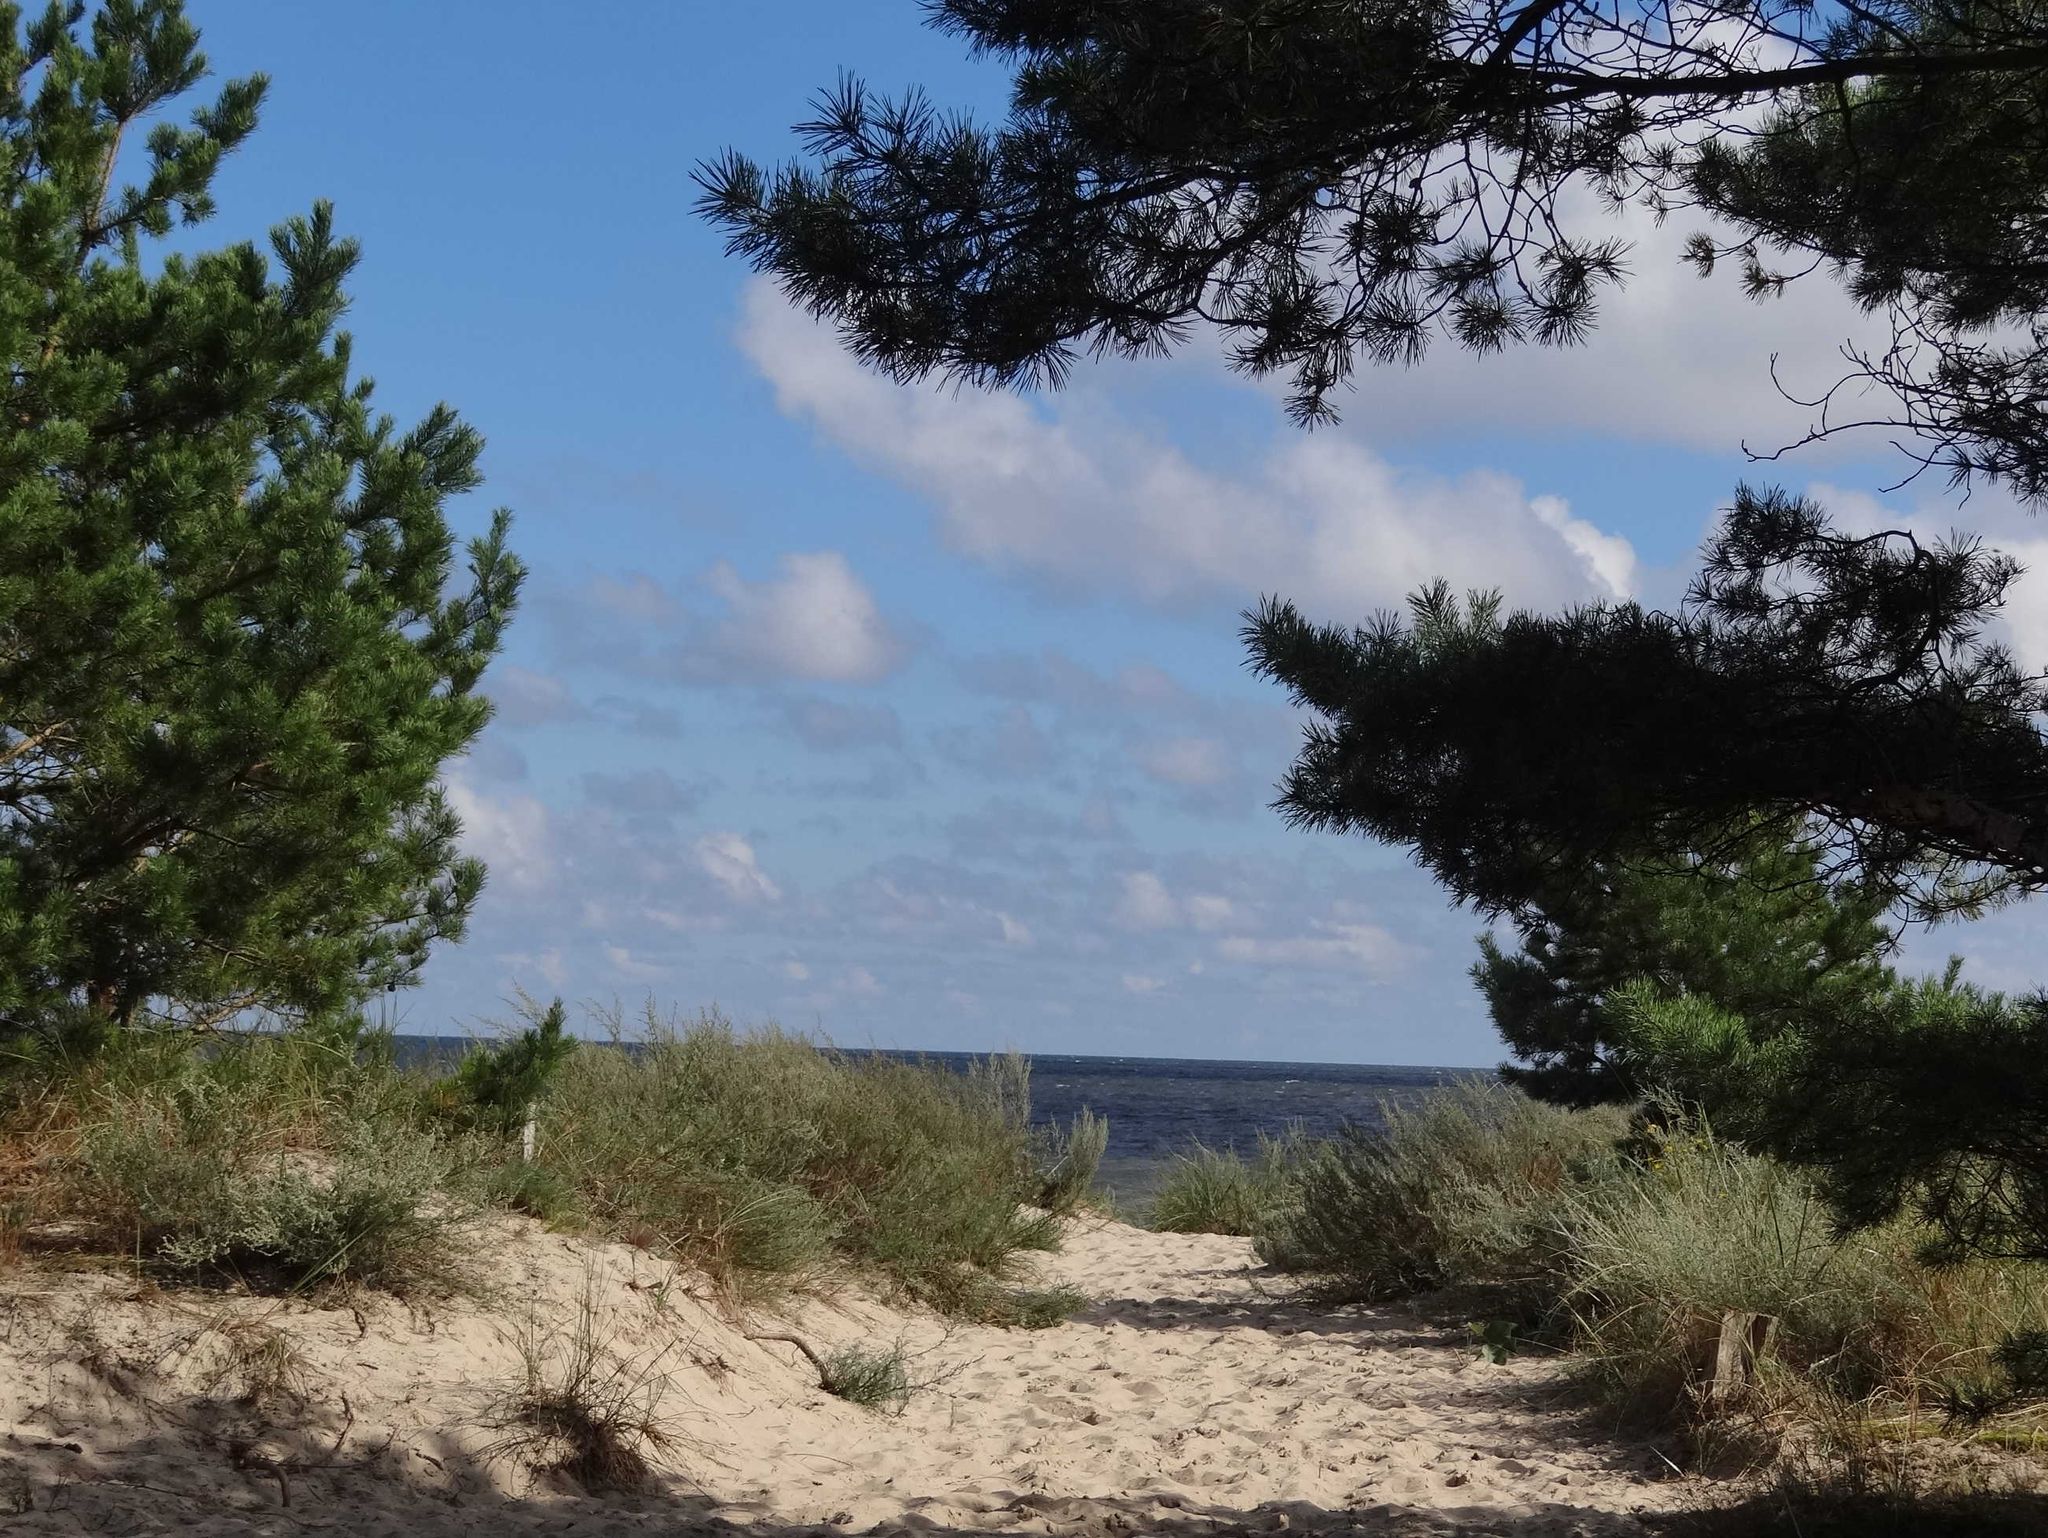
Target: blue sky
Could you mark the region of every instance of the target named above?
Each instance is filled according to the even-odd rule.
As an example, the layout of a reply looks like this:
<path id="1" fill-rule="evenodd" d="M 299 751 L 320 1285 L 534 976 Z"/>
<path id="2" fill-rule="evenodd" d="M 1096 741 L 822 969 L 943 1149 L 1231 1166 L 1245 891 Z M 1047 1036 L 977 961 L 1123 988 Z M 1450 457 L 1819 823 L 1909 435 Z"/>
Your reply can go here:
<path id="1" fill-rule="evenodd" d="M 921 25 L 915 1 L 554 4 L 192 1 L 216 73 L 272 76 L 264 127 L 223 172 L 209 243 L 256 235 L 322 196 L 365 247 L 350 324 L 382 405 L 404 419 L 445 398 L 488 435 L 487 490 L 457 510 L 470 527 L 509 505 L 532 583 L 491 687 L 501 714 L 450 784 L 493 875 L 466 943 L 437 955 L 425 986 L 397 1002 L 408 1030 L 466 1029 L 503 1014 L 513 991 L 725 1011 L 876 1045 L 1436 1064 L 1485 1064 L 1499 1054 L 1466 973 L 1477 928 L 1394 850 L 1286 830 L 1266 806 L 1297 729 L 1278 696 L 1243 675 L 1236 616 L 1263 591 L 1286 593 L 1322 618 L 1356 620 L 1439 574 L 1541 607 L 1623 593 L 1669 601 L 1705 528 L 1750 466 L 1739 445 L 1782 442 L 1805 423 L 1769 386 L 1771 352 L 1824 367 L 1857 318 L 1817 282 L 1764 309 L 1675 260 L 1686 226 L 1635 228 L 1634 280 L 1589 348 L 1479 362 L 1441 350 L 1419 369 L 1368 375 L 1334 430 L 1289 427 L 1273 391 L 1228 376 L 1204 346 L 1170 362 L 1090 368 L 1053 400 L 900 389 L 865 374 L 733 261 L 691 212 L 690 167 L 729 144 L 776 159 L 813 91 L 849 68 L 887 91 L 920 81 L 944 104 L 998 106 L 1000 77 Z M 1895 463 L 1832 450 L 1769 468 L 1785 485 L 1820 488 L 1848 518 L 1955 521 L 1936 487 L 1876 496 Z M 1994 986 L 2020 985 L 2039 922 L 2024 910 L 1910 942 L 1915 958 L 1964 949 Z M 1982 495 L 1963 518 L 2026 558 L 2040 531 Z M 2030 660 L 2048 660 L 2048 614 L 2024 589 L 2011 634 Z"/>

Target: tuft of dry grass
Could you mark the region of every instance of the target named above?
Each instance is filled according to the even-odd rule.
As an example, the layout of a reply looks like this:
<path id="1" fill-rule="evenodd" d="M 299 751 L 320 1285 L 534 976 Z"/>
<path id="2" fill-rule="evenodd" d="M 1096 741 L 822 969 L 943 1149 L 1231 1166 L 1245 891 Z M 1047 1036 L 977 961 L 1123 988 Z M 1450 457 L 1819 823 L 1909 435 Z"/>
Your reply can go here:
<path id="1" fill-rule="evenodd" d="M 208 1397 L 231 1398 L 258 1410 L 304 1406 L 313 1388 L 313 1372 L 291 1334 L 263 1317 L 252 1317 L 225 1311 L 208 1321 L 191 1344 L 209 1346 L 199 1388 Z"/>
<path id="2" fill-rule="evenodd" d="M 662 1412 L 663 1399 L 672 1391 L 674 1373 L 667 1365 L 679 1350 L 676 1342 L 651 1355 L 620 1348 L 620 1328 L 602 1320 L 596 1277 L 589 1276 L 573 1321 L 566 1330 L 529 1318 L 515 1339 L 523 1363 L 520 1377 L 491 1400 L 483 1424 L 499 1435 L 482 1453 L 487 1461 L 512 1460 L 536 1473 L 564 1476 L 587 1490 L 639 1491 L 653 1486 L 659 1473 L 670 1469 L 682 1442 L 673 1420 Z"/>

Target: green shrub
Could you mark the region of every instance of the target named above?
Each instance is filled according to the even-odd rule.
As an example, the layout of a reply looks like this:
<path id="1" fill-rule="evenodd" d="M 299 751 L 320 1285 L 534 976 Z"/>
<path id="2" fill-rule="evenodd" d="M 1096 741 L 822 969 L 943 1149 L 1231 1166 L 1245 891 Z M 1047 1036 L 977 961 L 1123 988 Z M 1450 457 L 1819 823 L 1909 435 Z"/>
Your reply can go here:
<path id="1" fill-rule="evenodd" d="M 1579 1184 L 1612 1177 L 1622 1166 L 1616 1146 L 1627 1126 L 1619 1110 L 1566 1111 L 1495 1084 L 1468 1084 L 1437 1091 L 1413 1106 L 1382 1105 L 1383 1131 L 1349 1128 L 1337 1138 L 1305 1147 L 1298 1158 L 1291 1200 L 1258 1228 L 1258 1253 L 1282 1270 L 1315 1273 L 1360 1296 L 1396 1296 L 1473 1281 L 1537 1285 L 1557 1267 L 1562 1207 Z"/>
<path id="2" fill-rule="evenodd" d="M 1087 1294 L 1068 1286 L 1041 1288 L 1007 1286 L 979 1273 L 959 1273 L 928 1299 L 950 1315 L 972 1322 L 998 1328 L 1044 1329 L 1060 1325 L 1094 1301 Z"/>
<path id="3" fill-rule="evenodd" d="M 1028 1070 L 1019 1059 L 994 1059 L 963 1075 L 877 1057 L 845 1055 L 773 1030 L 743 1036 L 714 1014 L 679 1030 L 651 1018 L 634 1050 L 585 1051 L 569 1060 L 543 1113 L 539 1163 L 606 1231 L 666 1248 L 704 1268 L 742 1297 L 774 1290 L 832 1264 L 872 1272 L 943 1306 L 975 1279 L 1007 1275 L 1020 1251 L 1056 1244 L 1059 1220 L 1026 1205 L 1042 1190 L 1034 1174 L 1028 1125 Z"/>
<path id="4" fill-rule="evenodd" d="M 1932 1231 L 1904 1222 L 1840 1236 L 1806 1176 L 1717 1139 L 1707 1127 L 1653 1129 L 1653 1151 L 1633 1177 L 1575 1191 L 1562 1216 L 1570 1247 L 1569 1302 L 1576 1316 L 1583 1378 L 1619 1411 L 1663 1421 L 1701 1416 L 1721 1320 L 1730 1312 L 1767 1315 L 1774 1322 L 1758 1390 L 1769 1399 L 1821 1395 L 1840 1404 L 1966 1402 L 1973 1390 L 1994 1396 L 2012 1379 L 2014 1352 L 2000 1344 L 2048 1324 L 2048 1271 L 2035 1264 L 1981 1262 L 1931 1268 L 1919 1256 Z"/>
<path id="5" fill-rule="evenodd" d="M 253 1093 L 246 1063 L 215 1061 L 145 1085 L 104 1089 L 94 1100 L 61 1176 L 67 1212 L 124 1239 L 142 1260 L 176 1269 L 234 1272 L 249 1280 L 294 1286 L 346 1278 L 390 1287 L 445 1279 L 452 1274 L 451 1249 L 464 1212 L 451 1193 L 463 1164 L 456 1147 L 404 1123 L 317 1101 L 310 1105 Z"/>
<path id="6" fill-rule="evenodd" d="M 1049 1288 L 1011 1288 L 998 1300 L 987 1321 L 1001 1326 L 1031 1330 L 1050 1328 L 1065 1322 L 1093 1302 L 1088 1295 L 1072 1287 L 1058 1286 Z"/>
<path id="7" fill-rule="evenodd" d="M 820 1368 L 820 1384 L 830 1394 L 865 1407 L 877 1407 L 887 1404 L 902 1405 L 912 1392 L 905 1353 L 901 1345 L 884 1350 L 848 1345 L 825 1357 Z"/>
<path id="8" fill-rule="evenodd" d="M 1090 1197 L 1096 1176 L 1107 1147 L 1110 1130 L 1109 1123 L 1084 1107 L 1065 1131 L 1044 1127 L 1033 1134 L 1032 1147 L 1036 1188 L 1033 1204 L 1057 1215 L 1068 1215 Z"/>
<path id="9" fill-rule="evenodd" d="M 492 1046 L 475 1046 L 463 1057 L 449 1083 L 463 1118 L 471 1124 L 506 1137 L 520 1131 L 552 1086 L 579 1043 L 566 1033 L 565 1011 L 559 997 L 536 1018 L 528 1007 L 528 1028 Z"/>
<path id="10" fill-rule="evenodd" d="M 1261 1134 L 1256 1155 L 1248 1162 L 1233 1149 L 1214 1150 L 1197 1141 L 1173 1159 L 1153 1201 L 1149 1224 L 1157 1231 L 1251 1236 L 1266 1230 L 1293 1200 L 1297 1162 L 1308 1146 L 1298 1133 L 1281 1140 Z"/>

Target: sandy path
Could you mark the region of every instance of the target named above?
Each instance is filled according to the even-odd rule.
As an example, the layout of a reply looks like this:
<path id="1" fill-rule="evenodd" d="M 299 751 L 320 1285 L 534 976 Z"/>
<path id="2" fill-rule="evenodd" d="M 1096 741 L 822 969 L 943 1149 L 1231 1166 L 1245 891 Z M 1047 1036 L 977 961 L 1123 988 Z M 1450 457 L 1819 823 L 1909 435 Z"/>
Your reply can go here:
<path id="1" fill-rule="evenodd" d="M 851 1341 L 904 1345 L 926 1386 L 899 1415 L 860 1409 L 827 1396 L 791 1347 L 753 1341 L 681 1277 L 636 1251 L 508 1228 L 491 1262 L 507 1278 L 491 1307 L 320 1309 L 193 1295 L 138 1297 L 116 1280 L 40 1277 L 0 1315 L 0 1527 L 10 1534 L 335 1532 L 385 1538 L 509 1532 L 611 1535 L 712 1530 L 1076 1534 L 1307 1530 L 1357 1535 L 1641 1533 L 1635 1511 L 1670 1506 L 1674 1492 L 1653 1478 L 1654 1455 L 1590 1435 L 1559 1397 L 1556 1367 L 1537 1360 L 1485 1365 L 1452 1335 L 1395 1310 L 1312 1312 L 1263 1295 L 1247 1242 L 1083 1223 L 1042 1270 L 1100 1300 L 1073 1323 L 1039 1333 L 955 1327 L 859 1301 L 807 1305 L 780 1323 L 824 1349 Z M 658 1416 L 679 1441 L 663 1491 L 641 1496 L 587 1496 L 555 1488 L 490 1452 L 492 1402 L 519 1373 L 519 1329 L 571 1318 L 585 1296 L 620 1357 L 657 1368 Z M 292 1343 L 302 1399 L 250 1406 L 216 1373 L 241 1320 L 258 1317 Z"/>

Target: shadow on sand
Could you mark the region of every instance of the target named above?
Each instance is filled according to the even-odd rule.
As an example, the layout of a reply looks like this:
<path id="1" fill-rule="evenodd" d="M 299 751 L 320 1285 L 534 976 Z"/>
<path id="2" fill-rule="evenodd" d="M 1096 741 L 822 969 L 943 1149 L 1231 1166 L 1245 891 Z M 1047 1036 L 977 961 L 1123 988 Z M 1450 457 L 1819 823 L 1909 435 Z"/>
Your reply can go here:
<path id="1" fill-rule="evenodd" d="M 943 1519 L 916 1509 L 939 1501 L 907 1500 L 905 1514 L 862 1528 L 841 1520 L 797 1524 L 747 1502 L 715 1502 L 690 1481 L 693 1450 L 682 1446 L 644 1490 L 587 1491 L 560 1477 L 541 1477 L 531 1496 L 503 1494 L 497 1469 L 450 1441 L 359 1446 L 348 1440 L 346 1422 L 263 1427 L 258 1439 L 229 1407 L 199 1401 L 155 1406 L 164 1431 L 119 1445 L 89 1445 L 65 1434 L 0 1436 L 0 1525 L 10 1534 L 193 1532 L 219 1538 L 306 1531 L 380 1538 L 446 1538 L 497 1533 L 612 1538 L 659 1534 L 712 1538 L 985 1537 L 1009 1533 L 1060 1538 L 1237 1538 L 1280 1533 L 1351 1538 L 1741 1538 L 2035 1538 L 2048 1532 L 2048 1494 L 1916 1498 L 1791 1489 L 1740 1491 L 1704 1484 L 1680 1512 L 1633 1512 L 1550 1501 L 1512 1512 L 1482 1505 L 1421 1507 L 1386 1504 L 1335 1510 L 1305 1502 L 1274 1501 L 1251 1506 L 991 1490 L 971 1516 L 947 1505 Z"/>

